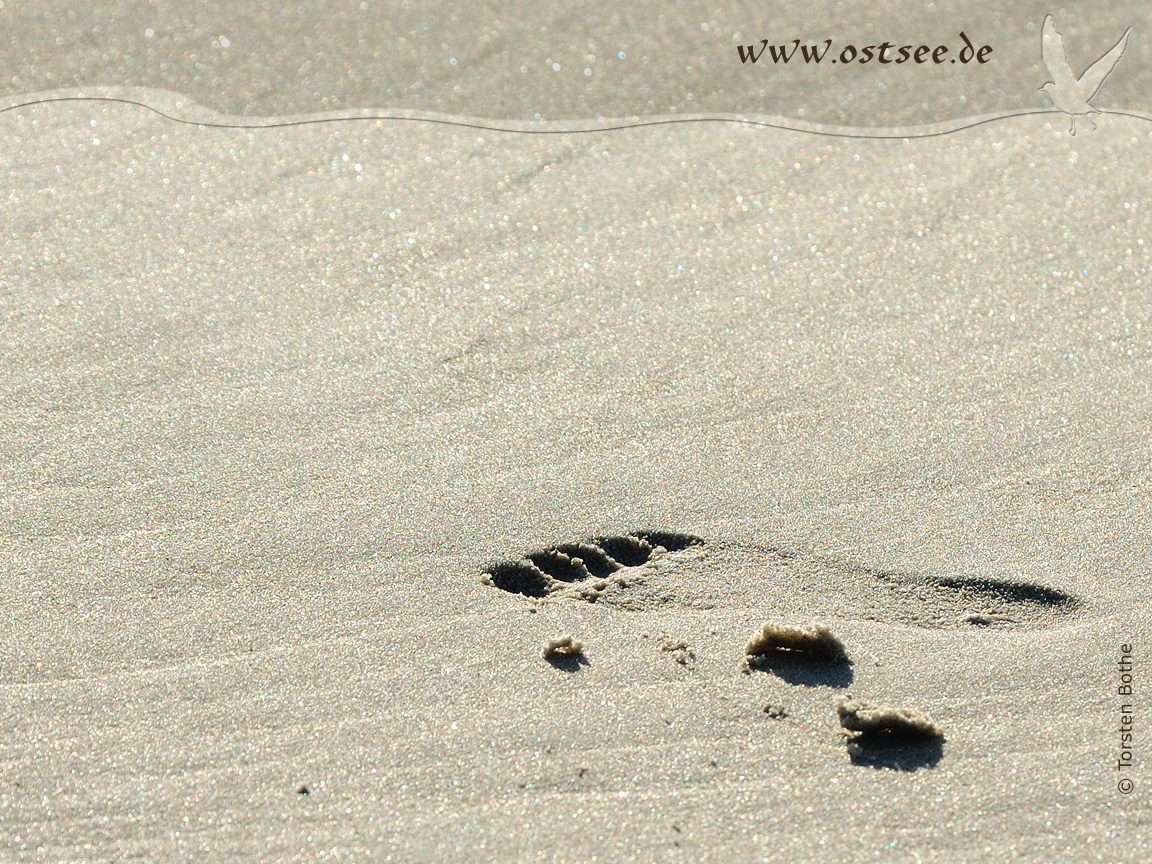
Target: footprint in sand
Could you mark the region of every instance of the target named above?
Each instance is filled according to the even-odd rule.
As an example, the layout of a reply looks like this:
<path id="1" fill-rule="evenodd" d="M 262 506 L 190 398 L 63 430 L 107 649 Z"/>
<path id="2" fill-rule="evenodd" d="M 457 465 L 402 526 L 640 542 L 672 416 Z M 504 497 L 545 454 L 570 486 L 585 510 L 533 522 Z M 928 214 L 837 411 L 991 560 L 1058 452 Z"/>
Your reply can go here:
<path id="1" fill-rule="evenodd" d="M 1017 628 L 1051 626 L 1083 612 L 1086 604 L 1075 595 L 1036 583 L 956 575 L 936 576 L 871 568 L 831 558 L 757 544 L 705 541 L 696 536 L 668 531 L 638 531 L 555 545 L 485 568 L 483 583 L 538 603 L 564 598 L 609 604 L 622 609 L 643 610 L 672 606 L 683 608 L 769 610 L 774 617 L 850 618 L 925 628 Z M 852 665 L 841 643 L 823 626 L 798 627 L 770 622 L 746 645 L 746 670 L 768 669 L 790 684 L 841 688 L 853 682 Z M 867 703 L 838 703 L 838 709 L 861 734 L 848 742 L 852 764 L 907 771 L 936 766 L 943 756 L 942 730 L 929 723 L 931 734 L 909 742 L 891 732 L 902 729 L 887 716 L 920 717 Z M 552 664 L 575 672 L 579 667 L 572 657 L 548 658 Z M 868 720 L 875 712 L 889 724 L 877 735 Z M 763 709 L 771 718 L 784 718 L 787 710 L 774 703 Z M 669 643 L 665 650 L 687 649 L 685 643 Z"/>
<path id="2" fill-rule="evenodd" d="M 1053 625 L 1084 612 L 1085 602 L 1070 593 L 1035 583 L 958 575 L 932 575 L 876 569 L 840 560 L 757 544 L 707 541 L 687 533 L 645 530 L 560 544 L 529 552 L 518 560 L 492 564 L 481 575 L 485 584 L 538 602 L 555 599 L 578 599 L 638 611 L 670 606 L 698 609 L 771 609 L 773 616 L 868 620 L 926 628 L 1014 629 Z"/>

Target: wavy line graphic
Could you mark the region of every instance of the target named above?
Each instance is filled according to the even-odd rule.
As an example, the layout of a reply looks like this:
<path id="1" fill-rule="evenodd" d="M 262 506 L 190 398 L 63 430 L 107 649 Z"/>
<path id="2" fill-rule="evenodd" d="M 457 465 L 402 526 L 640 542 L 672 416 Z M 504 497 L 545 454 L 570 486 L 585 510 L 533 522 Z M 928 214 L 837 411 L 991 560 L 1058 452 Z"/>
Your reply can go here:
<path id="1" fill-rule="evenodd" d="M 60 103 L 90 102 L 117 103 L 146 109 L 170 121 L 205 128 L 230 129 L 270 129 L 319 124 L 373 121 L 429 123 L 489 132 L 542 135 L 598 133 L 661 126 L 702 123 L 728 123 L 832 137 L 882 140 L 938 137 L 1016 117 L 1064 114 L 1057 108 L 1018 109 L 915 126 L 885 127 L 841 126 L 811 123 L 777 115 L 711 113 L 600 118 L 593 120 L 550 120 L 510 121 L 412 110 L 356 109 L 267 117 L 222 114 L 178 93 L 155 88 L 108 86 L 104 87 L 64 89 L 12 96 L 0 100 L 0 115 Z M 1111 110 L 1100 113 L 1152 121 L 1152 113 Z"/>

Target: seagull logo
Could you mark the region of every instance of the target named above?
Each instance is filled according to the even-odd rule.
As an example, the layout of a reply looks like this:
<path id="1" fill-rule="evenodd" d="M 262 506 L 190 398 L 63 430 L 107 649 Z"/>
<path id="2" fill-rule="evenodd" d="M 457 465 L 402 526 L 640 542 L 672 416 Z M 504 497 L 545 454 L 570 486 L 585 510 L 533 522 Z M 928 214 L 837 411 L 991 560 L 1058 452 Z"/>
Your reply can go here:
<path id="1" fill-rule="evenodd" d="M 1077 79 L 1067 61 L 1063 38 L 1054 25 L 1052 16 L 1048 15 L 1044 20 L 1042 34 L 1042 59 L 1053 81 L 1044 84 L 1040 91 L 1047 93 L 1056 108 L 1071 116 L 1070 134 L 1075 135 L 1078 117 L 1084 117 L 1094 131 L 1096 127 L 1090 115 L 1103 113 L 1089 103 L 1124 54 L 1131 32 L 1130 27 L 1112 49 L 1095 62 Z"/>

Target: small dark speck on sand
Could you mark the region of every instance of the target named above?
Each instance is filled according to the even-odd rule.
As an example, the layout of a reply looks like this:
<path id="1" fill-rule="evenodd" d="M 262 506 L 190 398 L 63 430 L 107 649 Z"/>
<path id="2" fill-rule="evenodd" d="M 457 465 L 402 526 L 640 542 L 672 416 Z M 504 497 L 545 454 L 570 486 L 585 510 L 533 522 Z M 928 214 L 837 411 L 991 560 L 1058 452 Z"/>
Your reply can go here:
<path id="1" fill-rule="evenodd" d="M 763 712 L 769 717 L 773 719 L 782 719 L 788 716 L 786 709 L 781 705 L 774 703 L 768 703 L 763 706 Z"/>

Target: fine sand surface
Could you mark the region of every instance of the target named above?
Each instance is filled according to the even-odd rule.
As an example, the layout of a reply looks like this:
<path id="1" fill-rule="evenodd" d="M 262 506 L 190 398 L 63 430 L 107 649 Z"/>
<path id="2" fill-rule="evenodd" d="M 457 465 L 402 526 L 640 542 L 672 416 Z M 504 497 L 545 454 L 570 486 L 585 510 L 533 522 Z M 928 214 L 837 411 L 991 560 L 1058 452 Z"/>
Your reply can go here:
<path id="1" fill-rule="evenodd" d="M 1152 859 L 1152 642 L 1152 452 L 1151 123 L 1112 115 L 1071 139 L 1061 115 L 1019 116 L 929 139 L 857 140 L 724 122 L 542 136 L 413 122 L 352 120 L 286 128 L 200 129 L 127 104 L 75 101 L 0 113 L 0 495 L 0 770 L 0 859 L 36 861 L 189 860 L 794 862 L 1137 862 Z M 932 718 L 944 740 L 847 742 L 834 703 L 839 695 Z M 851 662 L 794 653 L 746 662 L 745 647 L 767 622 L 800 627 L 826 624 Z M 1117 772 L 1122 703 L 1134 703 L 1134 767 Z M 1135 695 L 1118 697 L 1121 645 L 1131 645 Z M 621 569 L 572 546 L 596 537 Z M 548 657 L 544 646 L 566 635 L 583 645 Z"/>

